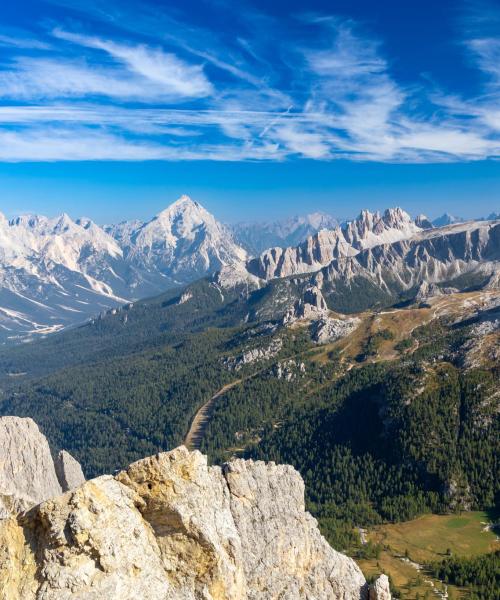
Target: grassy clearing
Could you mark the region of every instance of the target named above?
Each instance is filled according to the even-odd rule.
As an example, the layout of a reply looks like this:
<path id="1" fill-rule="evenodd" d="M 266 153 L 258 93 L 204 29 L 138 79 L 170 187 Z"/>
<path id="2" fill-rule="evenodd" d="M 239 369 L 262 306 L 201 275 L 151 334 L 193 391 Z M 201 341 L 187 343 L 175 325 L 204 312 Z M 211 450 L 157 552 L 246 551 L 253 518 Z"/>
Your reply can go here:
<path id="1" fill-rule="evenodd" d="M 428 583 L 432 579 L 423 571 L 419 571 L 410 563 L 424 564 L 440 560 L 446 556 L 448 551 L 457 556 L 473 556 L 487 553 L 498 549 L 500 545 L 494 532 L 485 530 L 486 524 L 490 522 L 490 517 L 484 512 L 478 511 L 454 515 L 427 515 L 409 522 L 379 526 L 368 533 L 368 539 L 375 544 L 380 544 L 383 548 L 378 559 L 360 560 L 360 565 L 367 577 L 382 571 L 390 574 L 395 584 L 402 592 L 405 600 L 414 600 L 418 593 L 422 599 L 427 591 L 431 598 L 436 597 L 435 590 L 442 587 L 434 580 L 435 589 Z M 449 587 L 456 598 L 465 597 L 458 588 Z"/>

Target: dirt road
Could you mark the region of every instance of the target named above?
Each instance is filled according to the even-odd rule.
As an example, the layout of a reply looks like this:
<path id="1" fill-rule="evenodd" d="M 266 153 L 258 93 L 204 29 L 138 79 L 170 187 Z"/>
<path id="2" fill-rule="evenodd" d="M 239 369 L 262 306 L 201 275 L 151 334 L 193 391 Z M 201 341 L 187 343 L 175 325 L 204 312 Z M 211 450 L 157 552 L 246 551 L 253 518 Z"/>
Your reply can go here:
<path id="1" fill-rule="evenodd" d="M 195 415 L 191 423 L 189 430 L 186 435 L 184 441 L 184 445 L 191 450 L 200 448 L 200 443 L 212 412 L 213 406 L 215 401 L 229 390 L 243 381 L 243 379 L 240 379 L 224 386 L 205 403 L 200 408 Z"/>

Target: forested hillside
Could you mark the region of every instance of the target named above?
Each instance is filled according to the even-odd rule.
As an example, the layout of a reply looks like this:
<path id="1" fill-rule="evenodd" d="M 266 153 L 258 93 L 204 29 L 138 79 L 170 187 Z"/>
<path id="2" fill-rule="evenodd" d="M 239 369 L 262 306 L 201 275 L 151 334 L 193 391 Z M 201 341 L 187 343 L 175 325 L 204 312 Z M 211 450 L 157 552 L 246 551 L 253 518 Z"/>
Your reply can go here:
<path id="1" fill-rule="evenodd" d="M 55 448 L 65 447 L 80 460 L 88 477 L 116 470 L 138 458 L 182 444 L 196 412 L 225 386 L 233 384 L 216 398 L 205 421 L 199 447 L 216 463 L 236 455 L 293 464 L 306 480 L 306 501 L 333 546 L 364 556 L 377 549 L 361 545 L 357 528 L 410 519 L 424 513 L 499 508 L 499 435 L 498 384 L 500 380 L 498 296 L 493 290 L 446 294 L 389 308 L 365 310 L 350 317 L 298 302 L 291 322 L 281 317 L 288 301 L 304 293 L 301 280 L 282 279 L 249 295 L 245 287 L 222 289 L 214 279 L 206 279 L 181 290 L 111 312 L 78 329 L 0 353 L 1 379 L 0 413 L 34 417 Z M 331 332 L 319 342 L 321 328 Z"/>

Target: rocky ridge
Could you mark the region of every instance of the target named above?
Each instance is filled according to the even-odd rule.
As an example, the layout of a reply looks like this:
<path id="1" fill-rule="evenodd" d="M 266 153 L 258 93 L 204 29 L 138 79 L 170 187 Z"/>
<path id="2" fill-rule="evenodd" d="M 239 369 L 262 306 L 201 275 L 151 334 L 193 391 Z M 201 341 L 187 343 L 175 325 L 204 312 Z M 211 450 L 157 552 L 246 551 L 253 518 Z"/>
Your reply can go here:
<path id="1" fill-rule="evenodd" d="M 80 465 L 69 453 L 63 451 L 53 460 L 46 438 L 32 419 L 7 416 L 0 419 L 0 519 L 6 517 L 10 514 L 26 510 L 43 501 L 76 487 L 85 481 Z"/>
<path id="2" fill-rule="evenodd" d="M 173 286 L 182 285 L 234 263 L 244 264 L 247 252 L 235 242 L 230 231 L 199 204 L 186 196 L 182 197 L 146 223 L 135 221 L 102 228 L 85 217 L 74 221 L 67 215 L 51 219 L 42 216 L 28 215 L 9 220 L 0 214 L 0 342 L 19 341 L 45 335 L 86 320 L 129 301 L 158 294 Z"/>
<path id="3" fill-rule="evenodd" d="M 247 263 L 247 268 L 250 273 L 266 281 L 275 278 L 284 277 L 317 271 L 335 260 L 339 260 L 354 256 L 361 250 L 386 243 L 391 243 L 411 237 L 421 230 L 406 212 L 399 208 L 387 209 L 383 214 L 363 210 L 357 219 L 332 230 L 323 230 L 308 238 L 298 246 L 285 248 L 272 248 Z"/>
<path id="4" fill-rule="evenodd" d="M 48 499 L 27 511 L 0 520 L 0 600 L 129 600 L 140 598 L 151 600 L 262 600 L 277 599 L 358 600 L 391 597 L 374 595 L 377 585 L 370 591 L 360 570 L 353 560 L 333 550 L 320 534 L 315 520 L 304 510 L 304 483 L 293 467 L 257 461 L 234 460 L 220 467 L 209 467 L 203 454 L 180 448 L 135 462 L 115 476 L 102 476 L 83 483 L 75 489 Z M 17 430 L 33 431 L 30 439 L 43 451 L 45 471 L 37 471 L 44 478 L 53 468 L 46 455 L 46 442 L 30 419 L 3 420 L 2 439 L 13 440 Z M 57 492 L 57 481 L 53 478 L 44 492 Z"/>
<path id="5" fill-rule="evenodd" d="M 463 275 L 474 273 L 480 277 L 485 285 L 488 278 L 494 278 L 498 272 L 500 263 L 500 222 L 479 221 L 474 223 L 456 224 L 444 228 L 425 230 L 410 238 L 387 244 L 383 244 L 361 251 L 356 255 L 343 260 L 335 259 L 319 273 L 318 281 L 322 284 L 340 280 L 344 282 L 360 277 L 369 281 L 379 288 L 388 292 L 407 290 L 420 285 L 424 282 L 428 285 L 439 283 L 450 282 Z"/>

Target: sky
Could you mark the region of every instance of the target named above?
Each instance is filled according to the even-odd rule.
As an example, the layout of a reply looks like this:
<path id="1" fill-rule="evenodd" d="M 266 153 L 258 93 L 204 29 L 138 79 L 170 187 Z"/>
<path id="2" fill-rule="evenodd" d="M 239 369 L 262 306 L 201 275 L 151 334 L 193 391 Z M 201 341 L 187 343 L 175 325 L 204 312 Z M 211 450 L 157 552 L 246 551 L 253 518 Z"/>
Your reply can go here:
<path id="1" fill-rule="evenodd" d="M 500 2 L 455 0 L 404 2 L 400 0 L 286 0 L 206 0 L 20 0 L 2 5 L 0 41 L 0 209 L 9 216 L 27 212 L 85 215 L 101 223 L 152 216 L 185 192 L 227 222 L 265 219 L 321 210 L 347 219 L 363 208 L 378 209 L 396 205 L 434 217 L 446 211 L 470 218 L 500 210 Z"/>

